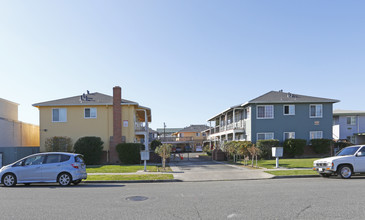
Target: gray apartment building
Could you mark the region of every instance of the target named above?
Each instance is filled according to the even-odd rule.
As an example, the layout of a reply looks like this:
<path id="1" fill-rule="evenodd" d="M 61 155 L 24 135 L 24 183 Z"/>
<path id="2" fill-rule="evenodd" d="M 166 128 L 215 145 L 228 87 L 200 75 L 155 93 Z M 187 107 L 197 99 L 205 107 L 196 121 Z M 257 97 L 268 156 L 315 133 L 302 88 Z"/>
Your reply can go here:
<path id="1" fill-rule="evenodd" d="M 254 143 L 258 140 L 269 139 L 276 139 L 282 142 L 287 139 L 291 138 L 296 139 L 304 139 L 309 142 L 312 139 L 332 139 L 333 104 L 340 101 L 334 99 L 322 98 L 295 94 L 281 91 L 272 91 L 242 104 L 231 107 L 224 111 L 212 117 L 208 120 L 212 128 L 204 131 L 206 133 L 208 141 L 213 145 L 219 145 L 224 142 L 233 140 L 250 141 Z"/>

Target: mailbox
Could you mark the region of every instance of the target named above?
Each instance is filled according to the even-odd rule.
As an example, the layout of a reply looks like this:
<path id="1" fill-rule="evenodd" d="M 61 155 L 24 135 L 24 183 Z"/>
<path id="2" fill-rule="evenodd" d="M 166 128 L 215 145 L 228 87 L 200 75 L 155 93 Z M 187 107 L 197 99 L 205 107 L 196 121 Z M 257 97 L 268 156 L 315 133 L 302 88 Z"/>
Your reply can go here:
<path id="1" fill-rule="evenodd" d="M 272 147 L 272 157 L 277 157 L 275 158 L 282 157 L 283 157 L 283 147 Z"/>
<path id="2" fill-rule="evenodd" d="M 150 159 L 149 156 L 150 156 L 149 151 L 142 151 L 140 152 L 141 158 L 141 160 L 149 160 Z"/>

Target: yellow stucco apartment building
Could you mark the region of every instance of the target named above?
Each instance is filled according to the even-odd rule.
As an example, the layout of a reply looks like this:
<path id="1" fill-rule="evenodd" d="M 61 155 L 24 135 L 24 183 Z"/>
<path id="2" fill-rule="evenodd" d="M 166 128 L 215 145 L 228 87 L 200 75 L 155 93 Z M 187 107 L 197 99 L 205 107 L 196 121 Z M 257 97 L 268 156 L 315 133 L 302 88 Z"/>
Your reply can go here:
<path id="1" fill-rule="evenodd" d="M 88 93 L 72 97 L 32 104 L 39 109 L 40 121 L 40 148 L 41 152 L 46 151 L 45 144 L 47 139 L 57 136 L 70 137 L 74 144 L 79 138 L 87 136 L 96 136 L 101 138 L 104 143 L 104 149 L 105 153 L 103 161 L 113 163 L 118 160 L 115 149 L 115 145 L 122 142 L 131 143 L 138 143 L 142 142 L 146 133 L 145 125 L 145 121 L 151 122 L 151 109 L 141 106 L 136 102 L 131 101 L 121 98 L 121 88 L 117 86 L 113 88 L 113 96 L 97 93 Z"/>

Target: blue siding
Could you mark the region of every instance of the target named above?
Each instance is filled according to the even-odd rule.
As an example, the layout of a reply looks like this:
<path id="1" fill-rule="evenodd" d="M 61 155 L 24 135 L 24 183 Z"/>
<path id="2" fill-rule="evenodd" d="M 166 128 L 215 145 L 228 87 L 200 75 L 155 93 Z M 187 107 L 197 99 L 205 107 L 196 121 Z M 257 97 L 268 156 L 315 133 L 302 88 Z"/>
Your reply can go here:
<path id="1" fill-rule="evenodd" d="M 295 115 L 284 115 L 284 105 L 290 105 L 290 103 L 283 104 L 259 104 L 262 105 L 274 105 L 274 119 L 257 119 L 257 105 L 255 104 L 251 105 L 252 117 L 252 127 L 251 140 L 255 143 L 257 138 L 256 133 L 263 133 L 274 132 L 274 138 L 282 142 L 284 138 L 284 132 L 295 132 L 295 139 L 304 139 L 308 141 L 310 140 L 310 131 L 323 131 L 323 138 L 332 139 L 332 103 L 322 103 L 323 109 L 322 118 L 310 118 L 309 114 L 310 108 L 311 103 L 303 104 L 295 104 Z M 318 125 L 314 124 L 318 121 Z"/>

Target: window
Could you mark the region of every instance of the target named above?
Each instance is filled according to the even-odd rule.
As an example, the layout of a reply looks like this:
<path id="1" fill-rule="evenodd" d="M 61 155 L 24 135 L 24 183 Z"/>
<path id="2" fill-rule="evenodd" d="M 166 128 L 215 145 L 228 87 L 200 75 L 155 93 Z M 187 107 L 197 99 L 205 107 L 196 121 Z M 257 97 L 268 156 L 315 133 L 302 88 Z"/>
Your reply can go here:
<path id="1" fill-rule="evenodd" d="M 311 104 L 310 107 L 310 118 L 321 118 L 322 116 L 322 104 Z"/>
<path id="2" fill-rule="evenodd" d="M 356 125 L 356 116 L 348 116 L 347 119 L 347 125 Z"/>
<path id="3" fill-rule="evenodd" d="M 349 143 L 355 144 L 356 142 L 356 136 L 347 136 L 347 140 L 351 142 Z"/>
<path id="4" fill-rule="evenodd" d="M 52 109 L 52 122 L 67 122 L 67 109 L 65 108 L 59 108 L 55 109 Z"/>
<path id="5" fill-rule="evenodd" d="M 200 135 L 200 133 L 196 133 L 196 136 L 199 137 Z"/>
<path id="6" fill-rule="evenodd" d="M 257 133 L 257 140 L 265 140 L 274 139 L 274 133 L 270 133 L 272 132 L 268 133 Z"/>
<path id="7" fill-rule="evenodd" d="M 273 119 L 274 117 L 274 110 L 273 105 L 264 105 L 262 106 L 257 106 L 257 119 Z"/>
<path id="8" fill-rule="evenodd" d="M 47 164 L 52 163 L 56 163 L 60 162 L 60 155 L 56 154 L 49 154 L 51 155 L 47 155 L 46 161 L 45 163 Z"/>
<path id="9" fill-rule="evenodd" d="M 45 156 L 38 155 L 36 156 L 30 157 L 25 160 L 25 163 L 24 161 L 25 166 L 32 165 L 39 165 L 43 163 L 44 157 Z"/>
<path id="10" fill-rule="evenodd" d="M 284 105 L 284 115 L 295 115 L 295 105 Z"/>
<path id="11" fill-rule="evenodd" d="M 97 109 L 95 108 L 85 108 L 84 111 L 84 117 L 87 118 L 97 118 Z"/>
<path id="12" fill-rule="evenodd" d="M 178 136 L 180 137 L 184 137 L 184 133 L 179 133 Z"/>
<path id="13" fill-rule="evenodd" d="M 322 139 L 323 137 L 323 132 L 321 131 L 311 131 L 310 134 L 310 139 Z"/>
<path id="14" fill-rule="evenodd" d="M 295 132 L 284 132 L 284 140 L 291 139 L 295 139 Z"/>

